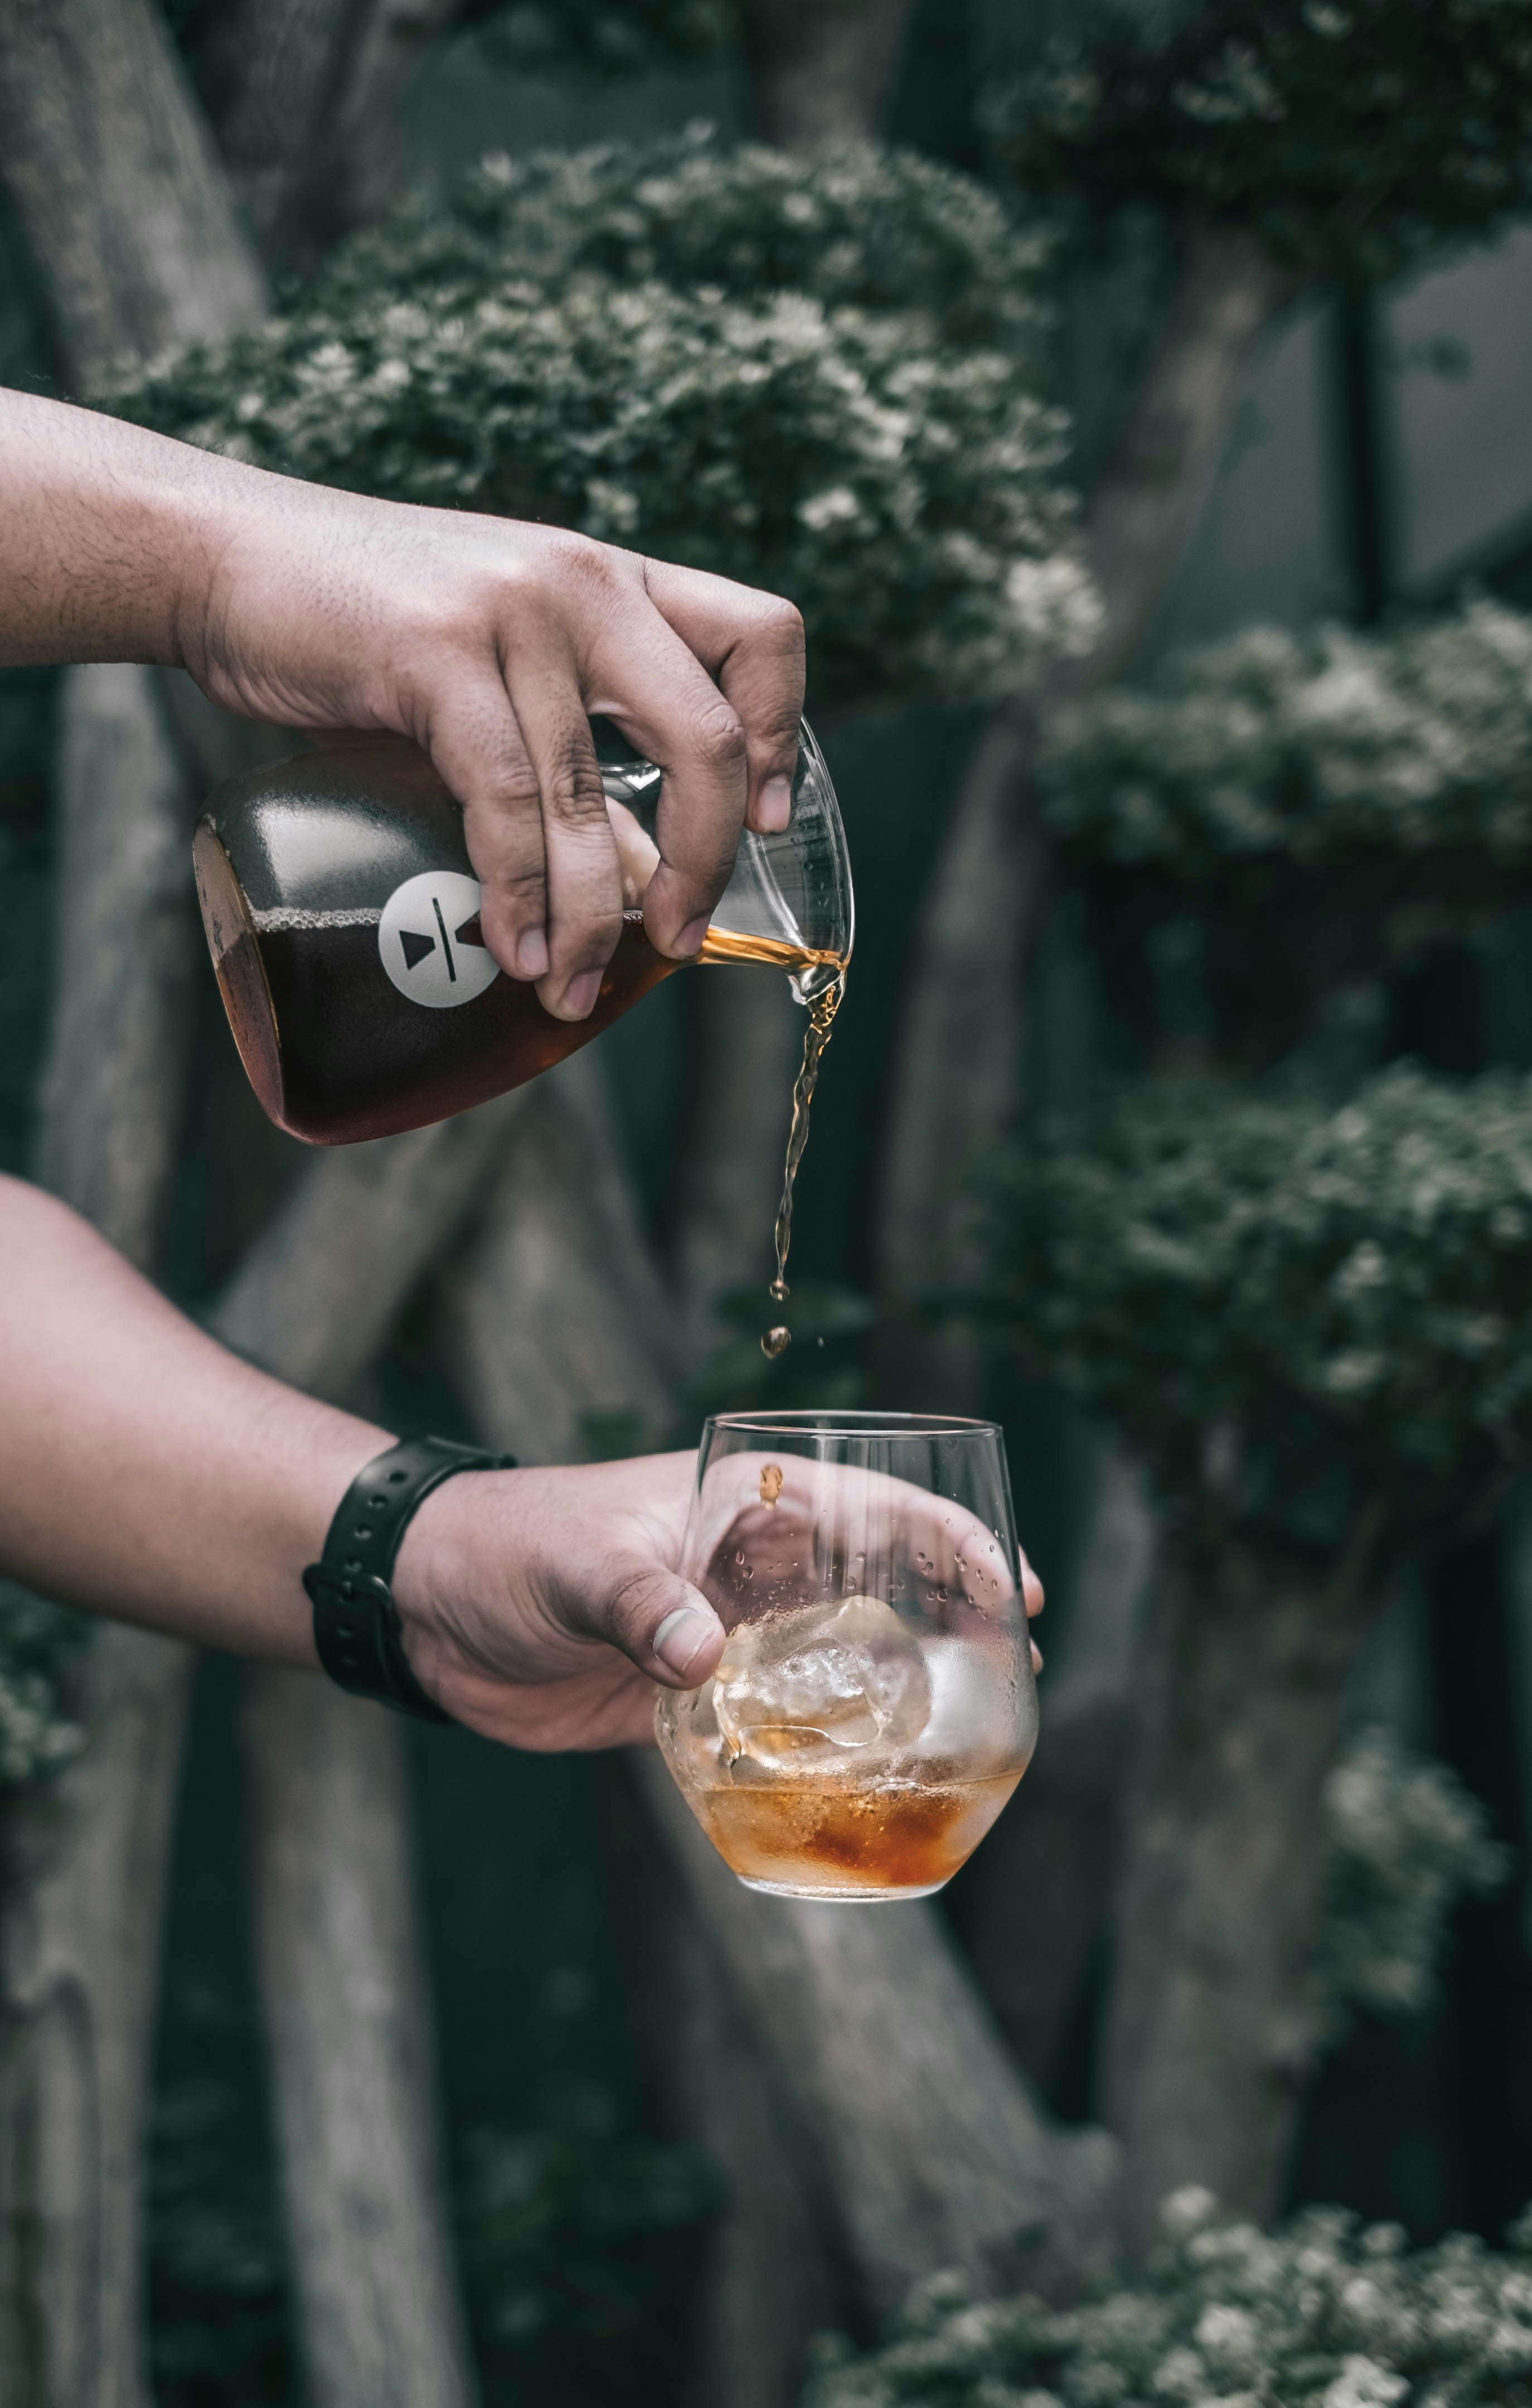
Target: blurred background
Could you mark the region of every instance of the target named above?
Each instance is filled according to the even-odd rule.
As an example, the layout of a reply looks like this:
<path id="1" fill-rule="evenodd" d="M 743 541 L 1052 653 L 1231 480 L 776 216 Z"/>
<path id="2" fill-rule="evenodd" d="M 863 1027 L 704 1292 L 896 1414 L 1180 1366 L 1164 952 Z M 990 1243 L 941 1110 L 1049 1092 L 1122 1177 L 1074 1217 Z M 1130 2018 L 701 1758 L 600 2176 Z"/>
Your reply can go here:
<path id="1" fill-rule="evenodd" d="M 770 972 L 675 979 L 566 1068 L 458 1125 L 318 1160 L 269 1130 L 243 1082 L 193 921 L 188 835 L 208 787 L 292 741 L 219 721 L 182 681 L 132 669 L 0 676 L 0 1163 L 64 1192 L 233 1344 L 387 1421 L 572 1461 L 690 1442 L 711 1407 L 826 1401 L 993 1413 L 1006 1426 L 1021 1531 L 1049 1590 L 1040 1753 L 1002 1825 L 937 1904 L 868 1916 L 749 1899 L 692 1849 L 651 1777 L 624 1763 L 519 1756 L 78 1619 L 7 1589 L 0 1630 L 0 1801 L 7 1855 L 0 2400 L 238 2408 L 264 2403 L 796 2401 L 820 2330 L 875 2350 L 911 2282 L 956 2265 L 979 2289 L 1073 2295 L 1142 2268 L 1163 2194 L 1195 2181 L 1262 2225 L 1326 2201 L 1431 2244 L 1456 2229 L 1496 2243 L 1532 2191 L 1526 1845 L 1532 1820 L 1532 19 L 1521 4 L 1139 7 L 1100 16 L 1015 0 L 0 0 L 0 381 L 99 405 L 267 465 L 370 491 L 543 515 L 792 592 L 809 624 L 810 710 L 842 801 L 858 893 L 858 946 L 798 1191 L 791 1355 L 768 1367 L 757 1348 L 800 1014 Z"/>

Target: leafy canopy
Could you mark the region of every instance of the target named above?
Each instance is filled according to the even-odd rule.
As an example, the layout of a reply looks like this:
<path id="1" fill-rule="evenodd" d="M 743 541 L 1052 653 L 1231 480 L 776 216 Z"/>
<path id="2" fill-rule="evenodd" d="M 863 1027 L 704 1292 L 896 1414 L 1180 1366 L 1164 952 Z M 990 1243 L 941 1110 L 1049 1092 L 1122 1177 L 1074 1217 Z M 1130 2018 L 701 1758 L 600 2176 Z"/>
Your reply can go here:
<path id="1" fill-rule="evenodd" d="M 106 398 L 123 416 L 275 469 L 410 502 L 538 517 L 792 595 L 805 612 L 816 700 L 1001 693 L 1051 649 L 1089 640 L 1095 610 L 1084 575 L 1065 552 L 1072 506 L 1059 480 L 1067 426 L 1044 394 L 1038 357 L 1045 251 L 970 180 L 901 153 L 794 160 L 753 149 L 728 154 L 696 133 L 678 142 L 484 167 L 449 214 L 410 209 L 350 246 L 265 328 L 126 375 Z"/>
<path id="2" fill-rule="evenodd" d="M 1329 1547 L 1358 1493 L 1382 1492 L 1404 1519 L 1451 1510 L 1489 1469 L 1517 1455 L 1532 1434 L 1532 1083 L 1504 1074 L 1456 1086 L 1403 1065 L 1383 1072 L 1338 1111 L 1312 1096 L 1152 1083 L 1134 1093 L 1084 1141 L 1032 1144 L 1015 1156 L 996 1186 L 993 1326 L 1027 1362 L 1121 1424 L 1171 1498 L 1198 1499 Z"/>
<path id="3" fill-rule="evenodd" d="M 804 2408 L 1532 2408 L 1532 2211 L 1512 2230 L 1506 2255 L 1461 2234 L 1412 2254 L 1399 2226 L 1364 2226 L 1340 2210 L 1309 2210 L 1274 2235 L 1223 2219 L 1209 2193 L 1189 2187 L 1166 2201 L 1162 2243 L 1144 2284 L 1060 2314 L 1030 2297 L 975 2302 L 960 2274 L 937 2275 L 913 2294 L 900 2334 L 886 2347 L 859 2359 L 848 2343 L 830 2342 L 806 2394 Z"/>
<path id="4" fill-rule="evenodd" d="M 1532 0 L 1196 0 L 1186 9 L 1099 8 L 998 102 L 994 129 L 1000 159 L 1021 190 L 1034 197 L 1076 200 L 1102 217 L 1134 203 L 1158 207 L 1178 222 L 1246 230 L 1297 280 L 1374 281 L 1396 275 L 1444 243 L 1476 237 L 1532 202 Z"/>
<path id="5" fill-rule="evenodd" d="M 1153 872 L 1187 889 L 1214 891 L 1221 906 L 1265 906 L 1295 875 L 1385 904 L 1408 898 L 1503 908 L 1509 883 L 1532 882 L 1532 619 L 1484 599 L 1454 614 L 1366 636 L 1330 625 L 1298 635 L 1266 626 L 1175 656 L 1158 687 L 1119 688 L 1054 714 L 1042 749 L 1049 822 L 1065 854 L 1086 876 Z"/>

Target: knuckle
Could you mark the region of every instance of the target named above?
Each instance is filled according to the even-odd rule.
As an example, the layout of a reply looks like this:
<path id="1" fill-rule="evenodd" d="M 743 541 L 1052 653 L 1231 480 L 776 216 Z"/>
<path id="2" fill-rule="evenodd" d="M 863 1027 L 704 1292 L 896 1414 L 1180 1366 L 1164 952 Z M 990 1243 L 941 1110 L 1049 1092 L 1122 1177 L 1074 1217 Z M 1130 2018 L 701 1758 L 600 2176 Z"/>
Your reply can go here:
<path id="1" fill-rule="evenodd" d="M 744 727 L 736 710 L 721 695 L 715 701 L 701 708 L 693 724 L 692 737 L 694 750 L 712 771 L 721 774 L 742 771 L 746 762 L 747 743 Z"/>
<path id="2" fill-rule="evenodd" d="M 762 611 L 760 633 L 784 654 L 796 658 L 802 656 L 806 650 L 806 629 L 801 610 L 792 601 L 782 595 L 768 596 Z"/>
<path id="3" fill-rule="evenodd" d="M 544 767 L 541 799 L 545 812 L 565 825 L 600 819 L 605 825 L 605 798 L 599 771 L 587 729 L 567 729 L 554 741 Z"/>
<path id="4" fill-rule="evenodd" d="M 546 541 L 546 557 L 550 568 L 561 581 L 566 580 L 582 587 L 608 584 L 613 576 L 613 565 L 607 547 L 596 539 L 572 529 L 549 530 Z"/>
<path id="5" fill-rule="evenodd" d="M 654 1583 L 652 1574 L 638 1572 L 631 1575 L 615 1588 L 610 1598 L 608 1620 L 609 1637 L 615 1644 L 632 1655 L 642 1655 L 647 1640 L 647 1627 L 652 1613 Z"/>
<path id="6" fill-rule="evenodd" d="M 508 867 L 502 871 L 495 882 L 498 894 L 502 899 L 517 909 L 531 909 L 540 919 L 546 890 L 546 880 L 541 862 Z"/>

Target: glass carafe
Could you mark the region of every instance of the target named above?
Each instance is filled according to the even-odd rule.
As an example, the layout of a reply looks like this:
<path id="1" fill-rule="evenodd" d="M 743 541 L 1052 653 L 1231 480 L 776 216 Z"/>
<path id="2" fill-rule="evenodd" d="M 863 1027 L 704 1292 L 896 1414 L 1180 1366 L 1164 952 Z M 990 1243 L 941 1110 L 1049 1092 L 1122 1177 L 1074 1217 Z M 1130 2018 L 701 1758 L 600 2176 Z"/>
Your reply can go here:
<path id="1" fill-rule="evenodd" d="M 590 1017 L 569 1024 L 544 1011 L 533 988 L 502 973 L 482 941 L 480 887 L 467 854 L 460 810 L 422 753 L 361 738 L 354 747 L 299 754 L 230 781 L 213 795 L 195 833 L 194 862 L 204 924 L 231 1028 L 251 1083 L 268 1116 L 289 1133 L 315 1144 L 374 1139 L 437 1121 L 527 1082 L 584 1045 L 681 965 L 657 953 L 643 929 L 642 898 L 659 853 L 653 838 L 663 773 L 648 762 L 604 763 L 602 776 L 622 869 L 624 925 Z M 698 959 L 704 964 L 765 963 L 783 970 L 799 1002 L 809 1005 L 842 977 L 852 948 L 853 910 L 849 860 L 837 800 L 819 748 L 805 723 L 787 826 L 777 834 L 744 833 L 732 879 L 714 913 Z"/>

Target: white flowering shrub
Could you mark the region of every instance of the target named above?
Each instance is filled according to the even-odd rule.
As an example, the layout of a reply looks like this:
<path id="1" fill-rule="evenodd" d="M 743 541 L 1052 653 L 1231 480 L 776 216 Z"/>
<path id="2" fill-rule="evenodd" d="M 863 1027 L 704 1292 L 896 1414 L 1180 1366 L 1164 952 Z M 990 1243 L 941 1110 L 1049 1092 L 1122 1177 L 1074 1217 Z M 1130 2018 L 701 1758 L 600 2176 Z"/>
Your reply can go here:
<path id="1" fill-rule="evenodd" d="M 1444 1765 L 1411 1755 L 1386 1730 L 1370 1730 L 1353 1740 L 1330 1772 L 1324 1794 L 1324 1902 L 1315 1971 L 1334 2037 L 1355 2011 L 1394 2018 L 1417 2014 L 1433 2002 L 1452 1911 L 1465 1898 L 1489 1896 L 1511 1871 L 1511 1853 L 1489 1837 L 1487 1812 Z"/>
<path id="2" fill-rule="evenodd" d="M 1088 874 L 1151 874 L 1192 891 L 1216 889 L 1221 908 L 1263 908 L 1296 879 L 1324 879 L 1326 889 L 1387 900 L 1483 908 L 1532 881 L 1532 618 L 1481 598 L 1450 616 L 1367 636 L 1329 625 L 1299 635 L 1262 626 L 1174 658 L 1160 684 L 1148 690 L 1116 689 L 1052 716 L 1042 752 L 1049 821 L 1065 853 Z"/>
<path id="3" fill-rule="evenodd" d="M 1188 2188 L 1166 2201 L 1162 2241 L 1142 2287 L 1120 2290 L 1062 2314 L 1031 2298 L 976 2301 L 959 2274 L 941 2274 L 916 2289 L 896 2339 L 866 2358 L 837 2338 L 823 2343 L 803 2408 L 1532 2408 L 1532 2211 L 1513 2228 L 1503 2254 L 1463 2235 L 1411 2253 L 1398 2226 L 1364 2226 L 1341 2211 L 1310 2210 L 1273 2235 L 1223 2218 L 1208 2192 Z"/>
<path id="4" fill-rule="evenodd" d="M 1046 251 L 970 179 L 900 153 L 795 159 L 752 148 L 729 154 L 696 134 L 676 143 L 485 166 L 449 214 L 410 209 L 344 250 L 319 281 L 262 329 L 131 374 L 103 397 L 110 408 L 163 431 L 287 473 L 420 503 L 538 517 L 790 594 L 805 612 L 815 700 L 986 695 L 1006 690 L 1045 655 L 1090 642 L 1096 620 L 1089 583 L 1067 549 L 1073 506 L 1060 480 L 1067 424 L 1046 396 L 1038 351 Z"/>
<path id="5" fill-rule="evenodd" d="M 1058 850 L 1084 899 L 1119 1030 L 1138 1045 L 1181 1035 L 1189 1016 L 1201 1042 L 1226 1063 L 1262 1069 L 1306 1042 L 1330 1009 L 1442 939 L 1459 939 L 1532 890 L 1532 619 L 1482 599 L 1446 617 L 1364 636 L 1331 627 L 1296 635 L 1263 626 L 1177 657 L 1149 690 L 1118 689 L 1053 714 L 1042 748 L 1045 808 Z"/>
<path id="6" fill-rule="evenodd" d="M 1382 1073 L 1339 1111 L 1311 1095 L 1147 1083 L 1084 1138 L 1032 1140 L 995 1182 L 990 1329 L 1027 1363 L 1121 1425 L 1170 1500 L 1196 1501 L 1330 1547 L 1362 1494 L 1385 1497 L 1399 1526 L 1449 1510 L 1521 1456 L 1532 1433 L 1532 1082 L 1499 1073 L 1460 1086 L 1401 1065 Z"/>
<path id="7" fill-rule="evenodd" d="M 0 1792 L 21 1785 L 67 1762 L 83 1745 L 83 1733 L 64 1704 L 72 1656 L 80 1641 L 78 1617 L 7 1583 L 0 1582 Z"/>

